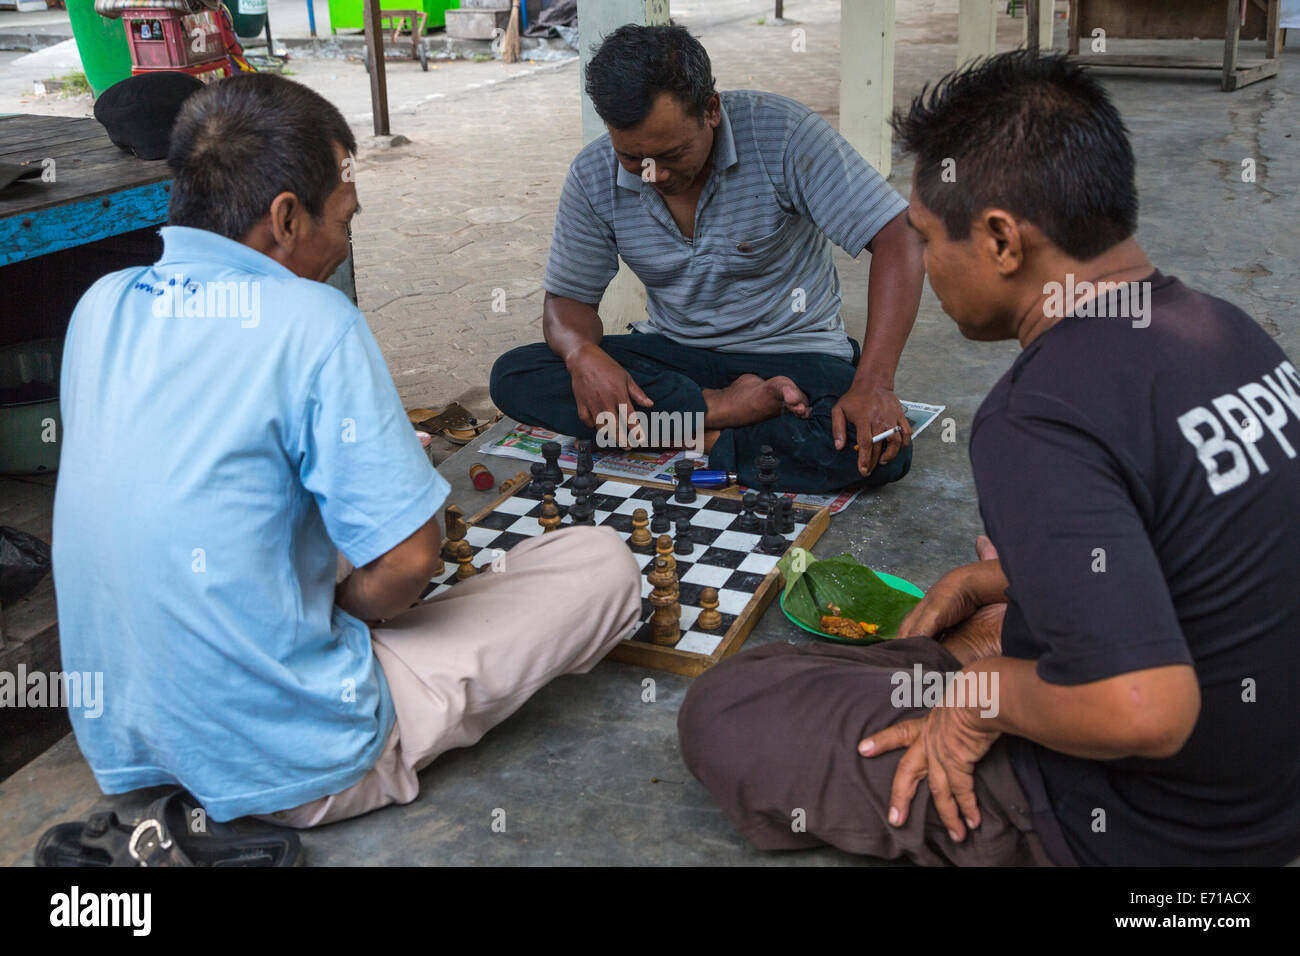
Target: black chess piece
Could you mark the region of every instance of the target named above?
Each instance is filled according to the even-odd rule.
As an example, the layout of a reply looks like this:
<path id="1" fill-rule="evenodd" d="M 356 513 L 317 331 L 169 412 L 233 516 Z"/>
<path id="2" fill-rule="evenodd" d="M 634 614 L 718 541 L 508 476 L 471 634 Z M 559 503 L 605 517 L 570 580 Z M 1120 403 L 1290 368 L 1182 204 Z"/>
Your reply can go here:
<path id="1" fill-rule="evenodd" d="M 778 499 L 778 510 L 780 521 L 779 529 L 782 534 L 791 534 L 795 529 L 795 520 L 793 512 L 793 503 L 790 499 L 782 497 Z"/>
<path id="2" fill-rule="evenodd" d="M 674 540 L 674 552 L 679 555 L 691 555 L 694 547 L 689 519 L 685 518 L 679 518 L 676 523 L 676 536 Z"/>
<path id="3" fill-rule="evenodd" d="M 580 439 L 577 444 L 577 455 L 576 470 L 580 473 L 592 474 L 594 469 L 593 456 L 593 442 L 589 439 Z"/>
<path id="4" fill-rule="evenodd" d="M 768 512 L 765 518 L 765 532 L 760 540 L 759 547 L 763 552 L 770 554 L 783 554 L 787 545 L 787 541 L 779 532 L 779 521 L 775 509 Z"/>
<path id="5" fill-rule="evenodd" d="M 529 470 L 531 475 L 531 489 L 539 495 L 543 494 L 541 486 L 544 480 L 545 464 L 541 462 L 533 462 L 530 466 Z"/>
<path id="6" fill-rule="evenodd" d="M 571 522 L 576 525 L 590 525 L 594 523 L 593 519 L 595 510 L 591 497 L 595 484 L 593 477 L 589 472 L 579 470 L 569 482 L 569 488 L 574 497 L 574 502 L 569 511 Z"/>
<path id="7" fill-rule="evenodd" d="M 759 513 L 766 515 L 774 508 L 776 498 L 774 493 L 777 481 L 776 470 L 780 460 L 774 455 L 771 446 L 763 445 L 760 450 L 760 454 L 757 459 L 758 474 L 757 479 L 761 489 L 758 496 L 757 509 Z"/>
<path id="8" fill-rule="evenodd" d="M 591 500 L 591 490 L 584 484 L 582 488 L 574 491 L 575 500 L 569 511 L 569 515 L 572 525 L 594 525 L 595 506 Z"/>
<path id="9" fill-rule="evenodd" d="M 564 477 L 558 463 L 561 452 L 561 447 L 558 442 L 549 441 L 542 444 L 542 453 L 545 460 L 544 480 L 550 482 L 556 487 L 563 483 Z"/>
<path id="10" fill-rule="evenodd" d="M 668 495 L 664 492 L 656 492 L 652 497 L 653 512 L 650 527 L 652 534 L 659 535 L 668 533 L 670 529 L 670 519 L 668 514 L 667 499 Z"/>
<path id="11" fill-rule="evenodd" d="M 746 492 L 742 498 L 743 511 L 738 523 L 739 531 L 754 533 L 760 531 L 762 526 L 760 519 L 755 513 L 758 496 L 752 492 Z"/>
<path id="12" fill-rule="evenodd" d="M 673 469 L 677 482 L 677 486 L 674 497 L 678 503 L 690 503 L 696 500 L 697 492 L 691 478 L 694 470 L 695 462 L 689 458 L 683 458 L 677 462 Z"/>

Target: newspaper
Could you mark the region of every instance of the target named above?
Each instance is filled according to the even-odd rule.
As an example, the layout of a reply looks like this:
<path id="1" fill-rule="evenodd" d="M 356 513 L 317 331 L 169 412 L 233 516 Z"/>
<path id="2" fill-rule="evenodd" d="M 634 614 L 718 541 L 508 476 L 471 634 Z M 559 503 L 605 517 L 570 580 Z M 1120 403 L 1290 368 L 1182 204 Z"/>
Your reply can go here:
<path id="1" fill-rule="evenodd" d="M 593 472 L 608 478 L 630 478 L 672 486 L 676 484 L 673 469 L 676 462 L 688 456 L 685 451 L 638 451 L 593 449 Z M 556 441 L 561 447 L 559 463 L 562 468 L 576 469 L 577 452 L 576 439 L 538 427 L 517 424 L 504 435 L 481 448 L 482 453 L 532 462 L 545 461 L 540 447 L 547 441 Z M 828 507 L 833 515 L 842 512 L 863 490 L 859 484 L 831 494 L 785 494 L 796 503 L 813 508 Z M 901 402 L 915 438 L 947 407 L 911 402 Z M 737 486 L 740 492 L 748 490 L 743 486 Z"/>

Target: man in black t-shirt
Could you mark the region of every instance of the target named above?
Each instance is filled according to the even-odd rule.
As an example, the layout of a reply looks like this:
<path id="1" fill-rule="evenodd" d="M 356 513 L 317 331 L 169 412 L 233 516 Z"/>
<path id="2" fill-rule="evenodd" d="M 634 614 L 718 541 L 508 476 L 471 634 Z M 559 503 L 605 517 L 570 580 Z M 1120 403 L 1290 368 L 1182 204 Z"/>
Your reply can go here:
<path id="1" fill-rule="evenodd" d="M 1063 58 L 1017 51 L 948 78 L 894 121 L 904 148 L 916 155 L 910 222 L 925 243 L 928 280 L 946 311 L 970 340 L 1018 339 L 1024 350 L 984 401 L 972 425 L 971 458 L 988 538 L 978 543 L 979 560 L 944 576 L 902 624 L 903 638 L 870 648 L 783 647 L 742 653 L 695 681 L 679 720 L 684 758 L 749 838 L 766 849 L 830 843 L 852 851 L 932 862 L 1101 864 L 1281 864 L 1300 856 L 1300 375 L 1269 336 L 1241 310 L 1157 272 L 1137 243 L 1133 155 L 1122 122 L 1099 83 Z M 947 685 L 993 691 L 896 706 L 881 700 L 915 661 L 924 673 L 956 670 Z"/>

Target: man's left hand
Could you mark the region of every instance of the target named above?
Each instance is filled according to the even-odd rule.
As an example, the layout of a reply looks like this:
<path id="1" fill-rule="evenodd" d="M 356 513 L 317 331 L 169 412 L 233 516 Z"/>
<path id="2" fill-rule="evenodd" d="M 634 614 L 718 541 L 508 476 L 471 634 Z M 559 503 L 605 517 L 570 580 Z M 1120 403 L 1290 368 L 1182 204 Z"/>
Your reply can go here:
<path id="1" fill-rule="evenodd" d="M 927 777 L 935 808 L 954 842 L 962 842 L 968 829 L 978 828 L 981 819 L 975 796 L 974 778 L 975 766 L 1001 734 L 989 728 L 973 707 L 940 706 L 933 707 L 925 717 L 901 721 L 861 741 L 858 752 L 865 757 L 873 757 L 903 747 L 908 748 L 896 770 L 890 797 L 889 823 L 901 827 L 907 820 L 920 780 Z"/>
<path id="2" fill-rule="evenodd" d="M 869 475 L 878 464 L 889 463 L 911 440 L 911 431 L 902 407 L 891 387 L 854 383 L 832 409 L 832 432 L 836 450 L 842 450 L 847 442 L 847 424 L 855 427 L 858 446 L 858 469 L 863 476 Z M 871 443 L 871 437 L 896 426 L 901 427 L 899 432 L 878 443 Z"/>

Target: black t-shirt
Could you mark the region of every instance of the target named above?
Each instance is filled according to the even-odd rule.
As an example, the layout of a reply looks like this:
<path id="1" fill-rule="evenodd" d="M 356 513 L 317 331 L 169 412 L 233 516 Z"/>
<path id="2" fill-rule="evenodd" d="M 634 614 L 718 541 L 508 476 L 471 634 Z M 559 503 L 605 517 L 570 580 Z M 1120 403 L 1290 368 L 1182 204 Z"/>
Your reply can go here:
<path id="1" fill-rule="evenodd" d="M 1013 761 L 1040 827 L 1051 830 L 1053 816 L 1075 861 L 1085 864 L 1281 864 L 1300 856 L 1300 374 L 1270 337 L 1242 311 L 1157 272 L 1149 278 L 1148 318 L 1083 317 L 1084 309 L 1056 324 L 1027 347 L 981 405 L 972 429 L 971 455 L 983 518 L 1010 584 L 1002 638 L 1004 655 L 1037 661 L 1037 674 L 1046 682 L 1073 685 L 1173 663 L 1195 665 L 1202 707 L 1192 735 L 1180 752 L 1169 759 L 1086 760 L 1062 754 L 1020 738 L 1011 738 Z"/>

